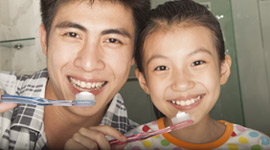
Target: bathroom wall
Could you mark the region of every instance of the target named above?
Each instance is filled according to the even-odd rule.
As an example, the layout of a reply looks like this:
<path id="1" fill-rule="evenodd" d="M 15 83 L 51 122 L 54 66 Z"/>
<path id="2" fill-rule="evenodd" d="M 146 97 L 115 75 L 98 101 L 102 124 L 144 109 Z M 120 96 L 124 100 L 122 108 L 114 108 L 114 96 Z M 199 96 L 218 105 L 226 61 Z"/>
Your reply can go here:
<path id="1" fill-rule="evenodd" d="M 45 67 L 45 56 L 42 54 L 39 39 L 39 27 L 40 21 L 39 4 L 39 0 L 1 0 L 0 3 L 0 69 L 8 71 L 12 70 L 18 73 L 24 73 L 28 74 L 41 68 Z M 19 48 L 18 45 L 22 47 L 23 48 Z"/>
<path id="2" fill-rule="evenodd" d="M 232 0 L 233 15 L 234 21 L 235 38 L 236 44 L 239 74 L 244 111 L 246 126 L 259 130 L 270 135 L 270 76 L 270 22 L 269 18 L 270 10 L 270 0 Z"/>

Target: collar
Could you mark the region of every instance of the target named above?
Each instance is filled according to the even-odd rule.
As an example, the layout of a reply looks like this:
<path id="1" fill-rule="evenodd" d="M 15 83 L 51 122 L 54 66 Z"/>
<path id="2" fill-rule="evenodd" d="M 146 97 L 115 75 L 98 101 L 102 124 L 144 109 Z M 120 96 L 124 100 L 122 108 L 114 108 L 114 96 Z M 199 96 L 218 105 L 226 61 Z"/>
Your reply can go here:
<path id="1" fill-rule="evenodd" d="M 164 138 L 166 139 L 175 145 L 176 145 L 183 148 L 188 149 L 194 150 L 201 149 L 215 149 L 219 147 L 228 141 L 232 134 L 233 130 L 233 124 L 222 120 L 219 121 L 217 121 L 226 125 L 226 128 L 224 133 L 220 138 L 215 141 L 209 143 L 199 144 L 195 144 L 186 142 L 178 139 L 174 137 L 168 133 L 163 134 Z M 164 121 L 164 117 L 162 118 L 160 118 L 157 122 L 159 129 L 165 128 Z"/>

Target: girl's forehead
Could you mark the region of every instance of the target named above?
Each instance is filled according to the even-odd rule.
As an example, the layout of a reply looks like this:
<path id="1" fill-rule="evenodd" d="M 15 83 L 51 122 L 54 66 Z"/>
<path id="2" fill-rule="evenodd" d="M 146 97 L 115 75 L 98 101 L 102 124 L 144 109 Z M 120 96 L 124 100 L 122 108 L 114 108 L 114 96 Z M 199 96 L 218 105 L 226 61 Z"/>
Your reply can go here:
<path id="1" fill-rule="evenodd" d="M 194 24 L 189 26 L 186 24 L 179 24 L 181 25 L 176 24 L 178 25 L 163 26 L 159 26 L 155 28 L 151 31 L 148 34 L 145 39 L 144 45 L 148 44 L 148 41 L 151 40 L 162 40 L 160 41 L 161 43 L 163 38 L 164 39 L 169 37 L 171 38 L 176 37 L 180 38 L 178 37 L 184 36 L 183 38 L 185 39 L 185 37 L 186 36 L 189 35 L 188 37 L 193 35 L 193 37 L 202 37 L 207 38 L 207 40 L 210 40 L 214 45 L 215 41 L 215 37 L 213 32 L 208 28 L 204 26 L 200 25 L 194 25 Z M 196 38 L 194 38 L 195 41 Z M 171 37 L 172 36 L 174 37 Z"/>
<path id="2" fill-rule="evenodd" d="M 212 51 L 212 53 L 218 54 L 217 53 L 214 37 L 212 33 L 208 28 L 201 26 L 193 26 L 189 27 L 185 26 L 173 26 L 175 27 L 167 28 L 156 28 L 154 32 L 150 33 L 147 37 L 144 44 L 144 54 L 146 58 L 154 53 L 165 52 L 173 52 L 169 50 L 181 51 L 181 53 L 186 53 L 195 49 L 208 49 Z"/>

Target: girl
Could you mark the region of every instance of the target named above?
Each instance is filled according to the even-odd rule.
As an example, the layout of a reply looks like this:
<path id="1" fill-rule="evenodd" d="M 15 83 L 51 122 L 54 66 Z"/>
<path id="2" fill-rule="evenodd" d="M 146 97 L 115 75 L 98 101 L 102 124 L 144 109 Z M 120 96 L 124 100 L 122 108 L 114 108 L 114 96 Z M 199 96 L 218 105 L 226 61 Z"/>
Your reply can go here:
<path id="1" fill-rule="evenodd" d="M 223 38 L 219 23 L 209 10 L 203 6 L 190 0 L 178 0 L 180 1 L 168 2 L 159 6 L 150 13 L 149 19 L 139 39 L 139 49 L 135 55 L 137 66 L 135 72 L 141 86 L 146 93 L 149 94 L 156 109 L 157 107 L 159 120 L 142 125 L 125 135 L 135 134 L 139 132 L 148 132 L 163 128 L 172 124 L 171 119 L 180 111 L 190 114 L 194 122 L 191 126 L 158 136 L 141 141 L 126 144 L 125 149 L 224 149 L 270 149 L 269 137 L 257 131 L 235 124 L 225 121 L 217 121 L 210 117 L 209 113 L 217 101 L 220 93 L 220 86 L 226 83 L 230 74 L 231 60 L 230 56 L 225 54 L 225 50 Z"/>

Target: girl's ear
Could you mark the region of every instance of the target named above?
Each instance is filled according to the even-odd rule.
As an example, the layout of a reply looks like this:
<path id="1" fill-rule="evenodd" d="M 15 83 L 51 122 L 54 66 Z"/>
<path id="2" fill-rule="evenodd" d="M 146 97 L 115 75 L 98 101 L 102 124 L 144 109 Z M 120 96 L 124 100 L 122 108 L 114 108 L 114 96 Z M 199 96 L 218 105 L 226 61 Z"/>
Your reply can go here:
<path id="1" fill-rule="evenodd" d="M 47 36 L 44 24 L 41 24 L 40 27 L 40 39 L 42 51 L 44 55 L 47 55 Z"/>
<path id="2" fill-rule="evenodd" d="M 230 56 L 226 54 L 225 56 L 225 60 L 224 61 L 221 65 L 220 72 L 220 84 L 222 85 L 226 83 L 230 75 L 231 71 L 230 72 L 231 64 L 231 58 Z"/>
<path id="3" fill-rule="evenodd" d="M 140 69 L 136 68 L 135 71 L 136 76 L 142 89 L 143 89 L 145 93 L 149 94 L 149 90 L 144 76 L 139 70 Z"/>

